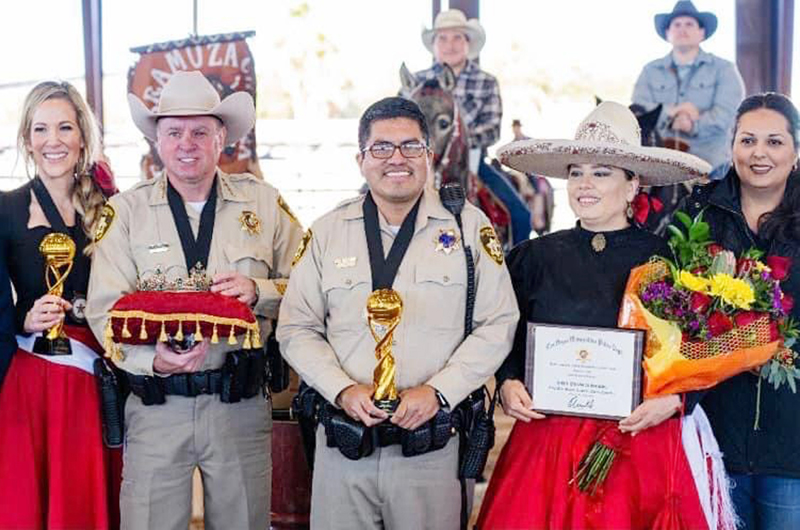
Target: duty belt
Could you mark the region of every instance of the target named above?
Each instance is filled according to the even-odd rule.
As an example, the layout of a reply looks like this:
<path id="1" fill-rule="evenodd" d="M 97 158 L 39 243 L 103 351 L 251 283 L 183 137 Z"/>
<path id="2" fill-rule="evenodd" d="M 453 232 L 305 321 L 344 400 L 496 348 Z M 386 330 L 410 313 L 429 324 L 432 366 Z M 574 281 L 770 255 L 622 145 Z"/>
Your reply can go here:
<path id="1" fill-rule="evenodd" d="M 230 403 L 237 402 L 244 398 L 251 398 L 261 392 L 266 396 L 267 367 L 266 356 L 262 348 L 255 350 L 240 350 L 226 353 L 225 365 L 219 369 L 171 375 L 167 377 L 136 375 L 125 373 L 132 393 L 140 398 L 144 405 L 155 405 L 165 403 L 167 395 L 190 397 L 219 394 L 222 402 Z"/>

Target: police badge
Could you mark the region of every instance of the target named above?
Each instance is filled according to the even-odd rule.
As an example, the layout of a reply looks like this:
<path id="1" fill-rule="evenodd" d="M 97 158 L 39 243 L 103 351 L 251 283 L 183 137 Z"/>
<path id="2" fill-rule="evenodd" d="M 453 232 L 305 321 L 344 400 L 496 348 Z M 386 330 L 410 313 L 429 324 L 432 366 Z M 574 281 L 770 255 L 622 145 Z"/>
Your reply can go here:
<path id="1" fill-rule="evenodd" d="M 448 229 L 440 229 L 438 237 L 434 241 L 436 244 L 435 251 L 442 252 L 448 256 L 453 250 L 458 250 L 460 247 L 460 238 L 454 229 L 450 228 Z"/>
<path id="2" fill-rule="evenodd" d="M 255 212 L 245 210 L 240 214 L 239 220 L 242 226 L 241 227 L 242 231 L 247 231 L 249 235 L 256 235 L 260 234 L 261 230 L 261 222 Z"/>

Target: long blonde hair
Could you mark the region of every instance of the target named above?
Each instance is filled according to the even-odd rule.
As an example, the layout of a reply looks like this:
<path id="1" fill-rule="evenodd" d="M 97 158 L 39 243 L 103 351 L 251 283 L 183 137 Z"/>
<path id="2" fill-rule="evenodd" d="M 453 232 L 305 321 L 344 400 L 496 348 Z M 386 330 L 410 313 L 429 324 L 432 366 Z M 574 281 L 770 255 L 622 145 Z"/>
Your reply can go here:
<path id="1" fill-rule="evenodd" d="M 30 176 L 30 168 L 36 169 L 29 149 L 32 120 L 34 112 L 45 101 L 51 99 L 62 99 L 69 102 L 75 110 L 83 144 L 75 169 L 75 180 L 72 193 L 72 205 L 82 217 L 82 229 L 91 242 L 94 233 L 94 229 L 105 201 L 105 197 L 92 178 L 91 171 L 93 165 L 101 156 L 100 133 L 95 117 L 78 91 L 68 82 L 45 81 L 35 86 L 26 97 L 17 137 L 18 149 L 25 163 L 26 173 Z M 88 245 L 85 251 L 87 255 L 91 253 L 94 245 Z"/>

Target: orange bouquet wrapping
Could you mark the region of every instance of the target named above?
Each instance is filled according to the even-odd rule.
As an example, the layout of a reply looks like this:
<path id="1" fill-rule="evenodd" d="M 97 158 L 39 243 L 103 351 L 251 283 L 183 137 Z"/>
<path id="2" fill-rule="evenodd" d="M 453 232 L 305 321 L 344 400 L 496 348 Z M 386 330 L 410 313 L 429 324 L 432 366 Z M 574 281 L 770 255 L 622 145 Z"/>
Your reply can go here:
<path id="1" fill-rule="evenodd" d="M 744 371 L 763 365 L 780 351 L 781 340 L 771 340 L 769 316 L 762 316 L 740 328 L 734 328 L 704 342 L 694 342 L 684 339 L 682 331 L 677 324 L 657 317 L 644 306 L 638 294 L 645 283 L 657 278 L 662 279 L 670 272 L 664 262 L 654 261 L 632 269 L 623 298 L 618 323 L 620 327 L 648 330 L 643 365 L 646 373 L 644 394 L 646 398 L 709 388 L 724 380 Z"/>
<path id="2" fill-rule="evenodd" d="M 644 356 L 645 398 L 709 388 L 739 373 L 759 367 L 761 377 L 778 387 L 786 382 L 794 392 L 800 373 L 795 366 L 796 355 L 791 348 L 799 334 L 794 323 L 788 316 L 795 301 L 781 291 L 780 282 L 786 277 L 790 262 L 787 257 L 771 256 L 762 261 L 760 251 L 751 249 L 738 258 L 709 239 L 710 228 L 700 215 L 693 220 L 680 211 L 675 216 L 686 227 L 686 232 L 673 225 L 668 226 L 672 234 L 669 244 L 675 256 L 675 262 L 658 256 L 631 271 L 622 301 L 618 322 L 620 327 L 647 330 Z"/>

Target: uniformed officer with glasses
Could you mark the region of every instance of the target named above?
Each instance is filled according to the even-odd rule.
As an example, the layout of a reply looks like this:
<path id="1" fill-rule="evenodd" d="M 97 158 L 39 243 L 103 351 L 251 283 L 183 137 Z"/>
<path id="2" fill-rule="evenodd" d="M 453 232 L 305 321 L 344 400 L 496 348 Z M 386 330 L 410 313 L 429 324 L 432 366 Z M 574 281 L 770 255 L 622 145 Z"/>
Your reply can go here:
<path id="1" fill-rule="evenodd" d="M 432 161 L 425 118 L 416 103 L 398 96 L 380 100 L 366 110 L 359 123 L 359 149 L 356 159 L 368 185 L 368 194 L 346 201 L 314 223 L 297 252 L 290 282 L 282 305 L 277 333 L 283 355 L 304 380 L 352 423 L 367 428 L 394 426 L 410 432 L 428 423 L 442 407 L 455 407 L 490 377 L 508 353 L 519 314 L 503 256 L 488 220 L 478 209 L 466 203 L 460 214 L 463 230 L 428 183 Z M 451 437 L 441 449 L 405 458 L 399 444 L 380 445 L 355 460 L 345 457 L 337 447 L 328 447 L 325 425 L 317 428 L 311 515 L 311 528 L 459 528 L 461 493 L 457 472 L 459 438 Z M 367 322 L 367 301 L 377 288 L 393 290 L 402 301 L 402 313 L 392 333 L 391 347 L 399 402 L 392 415 L 374 403 L 373 373 L 376 367 L 376 341 Z M 468 276 L 465 264 L 465 247 L 474 259 L 474 311 L 472 331 L 464 338 Z"/>

